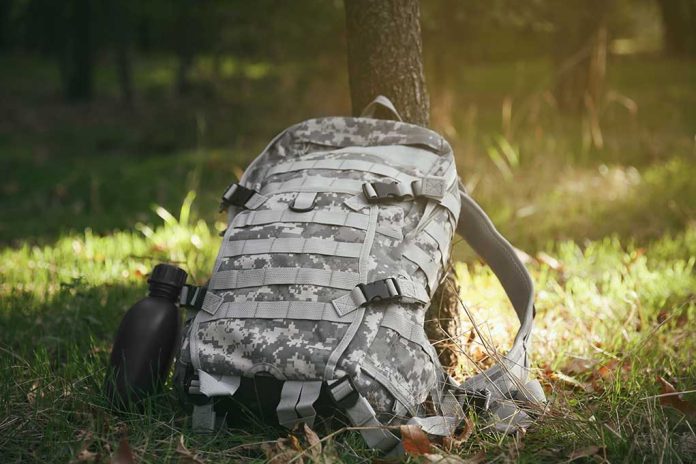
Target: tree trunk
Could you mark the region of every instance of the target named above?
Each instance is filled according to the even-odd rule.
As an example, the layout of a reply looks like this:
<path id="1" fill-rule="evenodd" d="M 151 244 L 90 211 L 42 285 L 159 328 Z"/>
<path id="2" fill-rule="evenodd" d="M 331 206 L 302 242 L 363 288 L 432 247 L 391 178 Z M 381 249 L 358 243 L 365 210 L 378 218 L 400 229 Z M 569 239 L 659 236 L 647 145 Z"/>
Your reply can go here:
<path id="1" fill-rule="evenodd" d="M 664 40 L 666 52 L 674 55 L 696 56 L 696 0 L 658 0 L 662 18 Z"/>
<path id="2" fill-rule="evenodd" d="M 421 29 L 420 24 L 420 8 L 418 0 L 345 0 L 349 77 L 353 114 L 357 115 L 378 95 L 384 95 L 392 101 L 405 121 L 424 126 L 429 124 L 429 101 L 423 69 Z"/>
<path id="3" fill-rule="evenodd" d="M 133 31 L 132 4 L 126 0 L 109 0 L 107 4 L 109 17 L 110 36 L 112 41 L 116 67 L 122 101 L 126 105 L 131 106 L 133 99 L 133 86 L 131 56 L 130 50 L 131 46 Z"/>
<path id="4" fill-rule="evenodd" d="M 419 0 L 344 0 L 346 14 L 349 76 L 353 112 L 355 116 L 378 95 L 384 95 L 392 101 L 405 121 L 425 126 L 429 123 L 429 99 L 425 84 L 423 66 Z M 440 288 L 434 298 L 426 317 L 425 329 L 430 341 L 453 340 L 457 334 L 459 314 L 457 281 L 450 277 Z M 459 354 L 455 343 L 447 341 L 436 345 L 443 366 L 451 370 L 457 365 Z"/>
<path id="5" fill-rule="evenodd" d="M 64 82 L 66 98 L 71 101 L 91 100 L 93 89 L 93 55 L 91 25 L 92 9 L 91 0 L 74 0 L 68 3 L 69 14 L 68 35 L 64 58 Z"/>
<path id="6" fill-rule="evenodd" d="M 555 95 L 560 109 L 570 113 L 580 113 L 586 110 L 591 113 L 597 108 L 597 103 L 602 91 L 605 74 L 607 40 L 606 17 L 612 0 L 568 0 L 555 5 L 554 18 L 556 30 L 554 38 L 554 60 L 556 71 Z"/>

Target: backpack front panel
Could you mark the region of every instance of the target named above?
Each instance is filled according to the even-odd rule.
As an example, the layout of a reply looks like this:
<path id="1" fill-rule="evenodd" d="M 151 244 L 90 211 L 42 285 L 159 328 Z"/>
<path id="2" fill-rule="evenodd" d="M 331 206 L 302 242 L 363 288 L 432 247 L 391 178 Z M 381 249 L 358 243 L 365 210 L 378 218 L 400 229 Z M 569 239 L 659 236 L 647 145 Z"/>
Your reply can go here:
<path id="1" fill-rule="evenodd" d="M 383 148 L 369 143 L 406 143 L 414 141 L 395 129 L 400 123 L 387 122 L 390 130 L 375 130 L 375 119 L 353 124 L 351 117 L 307 122 L 284 134 L 249 169 L 241 181 L 268 198 L 257 209 L 236 212 L 231 219 L 210 283 L 230 281 L 229 288 L 217 284 L 211 292 L 221 301 L 215 316 L 205 315 L 195 322 L 191 334 L 191 359 L 194 367 L 210 374 L 252 376 L 264 371 L 281 380 L 325 380 L 327 361 L 352 325 L 358 324 L 334 371 L 334 379 L 348 373 L 353 375 L 357 386 L 381 414 L 393 414 L 407 410 L 413 415 L 437 383 L 439 364 L 422 328 L 427 303 L 405 302 L 376 302 L 343 317 L 332 315 L 331 320 L 308 320 L 279 317 L 246 315 L 240 317 L 239 311 L 252 304 L 288 302 L 329 305 L 358 284 L 396 277 L 412 281 L 434 294 L 448 250 L 456 218 L 443 206 L 429 207 L 426 199 L 386 202 L 362 208 L 347 205 L 361 191 L 319 191 L 311 213 L 328 213 L 333 218 L 351 216 L 351 225 L 276 221 L 280 212 L 289 210 L 299 191 L 311 191 L 315 185 L 350 185 L 343 181 L 365 182 L 394 181 L 391 177 L 362 170 L 312 169 L 301 163 L 325 160 L 347 160 L 384 166 L 416 178 L 428 175 L 443 175 L 447 169 L 454 169 L 451 151 L 440 139 L 419 132 L 416 145 L 428 147 L 428 151 L 410 146 Z M 326 240 L 345 243 L 346 256 L 298 252 L 232 253 L 228 250 L 284 239 L 311 241 Z M 366 238 L 366 228 L 353 226 L 375 213 L 377 230 L 371 238 L 371 249 L 354 253 Z M 312 285 L 311 278 L 315 271 L 328 273 L 339 271 L 346 275 L 339 285 Z M 277 273 L 300 268 L 310 278 L 300 283 L 286 283 Z M 425 233 L 412 234 L 435 225 L 450 239 L 437 241 Z M 386 313 L 399 314 L 399 328 L 384 322 Z M 255 285 L 244 277 L 250 273 L 270 281 Z M 344 133 L 332 133 L 326 129 L 340 128 Z M 405 325 L 410 331 L 407 335 L 400 328 Z"/>

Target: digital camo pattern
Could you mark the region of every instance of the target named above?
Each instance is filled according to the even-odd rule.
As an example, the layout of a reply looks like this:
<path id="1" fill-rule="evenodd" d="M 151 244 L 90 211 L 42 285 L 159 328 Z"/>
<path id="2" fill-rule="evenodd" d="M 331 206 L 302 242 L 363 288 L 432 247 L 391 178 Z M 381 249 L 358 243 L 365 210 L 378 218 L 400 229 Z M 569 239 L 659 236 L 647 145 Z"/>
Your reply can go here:
<path id="1" fill-rule="evenodd" d="M 305 285 L 294 284 L 290 285 L 272 285 L 250 288 L 245 288 L 221 291 L 217 293 L 222 297 L 224 302 L 274 301 L 308 301 L 329 302 L 345 294 L 345 290 L 331 288 L 312 285 Z"/>
<path id="2" fill-rule="evenodd" d="M 244 375 L 266 372 L 279 379 L 310 380 L 321 378 L 325 364 L 330 354 L 347 329 L 347 324 L 322 321 L 290 320 L 238 319 L 219 319 L 199 324 L 197 331 L 201 369 L 211 374 L 224 375 Z"/>
<path id="3" fill-rule="evenodd" d="M 451 150 L 446 141 L 432 131 L 405 123 L 362 118 L 323 118 L 300 123 L 283 132 L 245 172 L 240 183 L 263 193 L 268 199 L 253 212 L 289 210 L 297 192 L 276 192 L 285 182 L 306 179 L 331 181 L 338 178 L 356 182 L 394 181 L 382 175 L 354 170 L 318 169 L 295 169 L 289 164 L 295 161 L 332 159 L 368 161 L 390 167 L 417 178 L 430 175 L 444 175 L 455 166 Z M 408 247 L 417 247 L 438 264 L 448 252 L 456 220 L 443 206 L 429 207 L 429 200 L 418 198 L 410 201 L 380 203 L 377 209 L 377 226 L 388 226 L 402 231 L 405 238 L 401 240 L 379 233 L 371 235 L 365 229 L 315 223 L 278 223 L 232 228 L 225 234 L 225 240 L 236 241 L 267 239 L 323 239 L 356 244 L 373 243 L 362 259 L 302 253 L 268 253 L 217 258 L 215 271 L 285 268 L 292 267 L 361 273 L 364 284 L 393 276 L 408 279 L 424 287 L 440 276 L 427 276 L 424 270 L 402 255 Z M 324 321 L 278 319 L 210 318 L 195 324 L 191 332 L 200 368 L 211 374 L 252 376 L 260 372 L 266 372 L 280 379 L 323 380 L 327 362 L 348 331 L 349 324 Z M 367 305 L 352 337 L 338 360 L 334 377 L 350 374 L 359 390 L 373 406 L 384 423 L 401 423 L 408 419 L 407 408 L 414 414 L 435 386 L 442 371 L 438 361 L 423 347 L 382 324 L 386 309 L 399 312 L 407 322 L 422 326 L 428 304 L 391 301 Z M 223 302 L 294 301 L 327 303 L 348 293 L 344 290 L 312 285 L 264 285 L 260 282 L 258 287 L 216 290 Z M 345 202 L 362 193 L 360 188 L 354 192 L 317 192 L 313 211 L 369 215 L 370 207 L 357 211 Z M 359 147 L 377 147 L 381 145 L 401 145 L 423 148 L 423 157 L 414 160 L 413 155 L 381 155 L 379 151 L 360 152 Z M 432 222 L 442 227 L 448 240 L 439 243 L 422 230 Z M 369 365 L 380 372 L 377 378 L 370 375 L 362 367 Z M 289 170 L 268 176 L 266 172 L 273 167 L 282 170 L 284 165 Z M 394 397 L 397 390 L 404 401 L 399 403 Z M 351 152 L 339 151 L 344 147 L 354 147 Z M 252 212 L 237 211 L 241 216 Z"/>

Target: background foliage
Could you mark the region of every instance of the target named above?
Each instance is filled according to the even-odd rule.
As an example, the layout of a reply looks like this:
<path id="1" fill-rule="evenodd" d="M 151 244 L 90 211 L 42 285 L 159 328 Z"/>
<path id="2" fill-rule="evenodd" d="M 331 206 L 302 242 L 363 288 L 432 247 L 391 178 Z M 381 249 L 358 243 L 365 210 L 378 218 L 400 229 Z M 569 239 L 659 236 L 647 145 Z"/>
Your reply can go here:
<path id="1" fill-rule="evenodd" d="M 371 456 L 353 433 L 343 433 L 322 442 L 323 454 L 315 454 L 302 433 L 294 443 L 285 432 L 259 426 L 208 437 L 191 435 L 185 414 L 170 393 L 152 400 L 145 414 L 113 415 L 98 392 L 112 336 L 123 312 L 144 292 L 146 276 L 155 261 L 177 261 L 199 282 L 205 281 L 219 242 L 218 196 L 275 133 L 304 118 L 350 112 L 341 1 L 131 0 L 7 0 L 0 3 L 0 171 L 7 174 L 0 184 L 0 453 L 1 462 L 50 461 L 105 461 L 125 448 L 138 460 L 264 461 L 289 450 L 298 460 L 368 462 Z M 551 400 L 548 409 L 524 437 L 501 437 L 478 424 L 464 441 L 434 446 L 432 454 L 454 454 L 470 461 L 694 462 L 696 439 L 693 429 L 696 376 L 694 369 L 696 218 L 696 128 L 695 3 L 691 0 L 548 1 L 544 0 L 469 2 L 438 0 L 422 3 L 425 64 L 433 114 L 432 126 L 452 141 L 463 181 L 513 243 L 524 251 L 539 292 L 534 364 Z M 462 244 L 455 245 L 456 271 L 470 313 L 498 348 L 508 347 L 514 324 L 496 281 Z M 491 360 L 463 314 L 458 377 Z"/>

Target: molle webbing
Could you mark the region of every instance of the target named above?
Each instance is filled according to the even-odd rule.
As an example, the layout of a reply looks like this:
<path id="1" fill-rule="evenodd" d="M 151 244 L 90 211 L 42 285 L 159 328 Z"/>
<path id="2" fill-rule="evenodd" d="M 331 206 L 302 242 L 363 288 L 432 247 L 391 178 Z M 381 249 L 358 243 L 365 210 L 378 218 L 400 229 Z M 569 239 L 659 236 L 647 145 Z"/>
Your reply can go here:
<path id="1" fill-rule="evenodd" d="M 330 239 L 325 239 L 277 238 L 269 239 L 243 240 L 231 241 L 227 240 L 223 242 L 222 249 L 222 257 L 231 257 L 245 255 L 268 254 L 272 253 L 313 254 L 355 258 L 359 257 L 362 243 L 356 243 L 335 241 Z"/>

